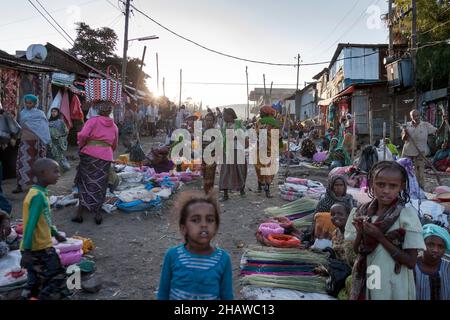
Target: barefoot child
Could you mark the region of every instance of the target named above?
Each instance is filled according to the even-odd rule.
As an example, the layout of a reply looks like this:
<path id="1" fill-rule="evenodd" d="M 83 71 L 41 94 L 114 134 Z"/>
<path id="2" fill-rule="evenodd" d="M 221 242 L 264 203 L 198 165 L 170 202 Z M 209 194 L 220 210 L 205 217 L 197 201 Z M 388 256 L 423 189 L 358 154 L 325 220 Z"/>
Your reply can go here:
<path id="1" fill-rule="evenodd" d="M 450 253 L 450 235 L 447 230 L 439 226 L 432 224 L 428 224 L 423 227 L 423 236 L 425 241 L 426 249 L 423 256 L 419 257 L 415 269 L 416 291 L 417 300 L 450 300 L 450 261 L 449 257 L 444 255 Z"/>
<path id="2" fill-rule="evenodd" d="M 53 235 L 60 243 L 67 240 L 59 234 L 56 228 L 51 221 L 51 214 L 49 202 L 47 186 L 56 184 L 60 176 L 59 167 L 58 163 L 53 160 L 47 158 L 43 158 L 36 161 L 33 166 L 33 173 L 37 179 L 37 184 L 30 189 L 23 203 L 23 218 L 24 232 L 21 247 L 22 257 L 21 266 L 27 269 L 28 275 L 28 281 L 26 286 L 22 293 L 22 298 L 27 299 L 36 296 L 39 300 L 62 299 L 62 293 L 66 288 L 66 277 L 65 270 L 62 266 L 58 255 L 53 247 L 52 240 Z"/>
<path id="3" fill-rule="evenodd" d="M 179 224 L 181 232 L 185 239 L 185 243 L 169 249 L 165 256 L 160 279 L 160 283 L 157 296 L 159 300 L 233 300 L 231 260 L 227 252 L 210 244 L 217 232 L 220 223 L 219 208 L 215 195 L 210 194 L 206 195 L 202 192 L 186 192 L 179 195 L 175 212 L 179 215 Z"/>
<path id="4" fill-rule="evenodd" d="M 350 300 L 416 300 L 416 294 L 413 271 L 417 260 L 418 250 L 424 250 L 425 246 L 422 234 L 422 227 L 419 220 L 417 211 L 413 208 L 405 208 L 405 204 L 409 201 L 408 174 L 402 166 L 395 162 L 381 161 L 372 167 L 368 176 L 369 194 L 373 200 L 352 211 L 345 228 L 345 239 L 352 241 L 354 250 L 357 256 L 352 272 L 352 286 Z"/>

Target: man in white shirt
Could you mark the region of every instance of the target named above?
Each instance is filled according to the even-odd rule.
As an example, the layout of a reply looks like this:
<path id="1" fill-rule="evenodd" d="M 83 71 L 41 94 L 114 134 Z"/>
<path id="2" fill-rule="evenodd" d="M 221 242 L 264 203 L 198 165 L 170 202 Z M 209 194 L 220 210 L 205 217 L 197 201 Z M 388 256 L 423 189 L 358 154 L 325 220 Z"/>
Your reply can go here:
<path id="1" fill-rule="evenodd" d="M 157 130 L 156 129 L 156 125 L 158 114 L 158 107 L 153 104 L 153 103 L 148 106 L 147 107 L 147 121 L 149 129 L 149 135 L 152 137 L 156 137 Z"/>
<path id="2" fill-rule="evenodd" d="M 436 134 L 444 130 L 445 126 L 445 121 L 449 118 L 443 114 L 443 122 L 439 130 L 429 123 L 420 120 L 420 114 L 418 110 L 411 110 L 410 115 L 412 121 L 407 123 L 406 127 L 402 133 L 402 139 L 405 143 L 403 148 L 402 157 L 409 157 L 414 163 L 416 175 L 420 186 L 423 190 L 425 186 L 424 165 L 424 159 L 420 155 L 421 152 L 424 156 L 427 149 L 427 145 L 428 135 Z M 417 146 L 411 141 L 410 136 Z"/>

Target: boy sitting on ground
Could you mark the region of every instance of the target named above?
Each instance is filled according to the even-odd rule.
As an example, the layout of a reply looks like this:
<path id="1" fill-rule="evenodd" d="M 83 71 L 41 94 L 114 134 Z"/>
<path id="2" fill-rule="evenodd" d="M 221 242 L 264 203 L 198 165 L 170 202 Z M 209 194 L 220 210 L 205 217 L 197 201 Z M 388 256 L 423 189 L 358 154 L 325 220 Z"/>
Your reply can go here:
<path id="1" fill-rule="evenodd" d="M 32 187 L 25 198 L 23 204 L 23 219 L 24 231 L 21 246 L 22 257 L 21 262 L 21 266 L 27 269 L 28 280 L 27 284 L 22 293 L 21 299 L 36 298 L 40 300 L 47 300 L 60 299 L 64 297 L 63 291 L 67 290 L 66 283 L 66 275 L 65 270 L 62 266 L 58 255 L 52 243 L 52 235 L 57 241 L 62 242 L 66 241 L 65 237 L 59 234 L 56 228 L 52 223 L 51 218 L 51 211 L 48 196 L 47 186 L 56 184 L 60 176 L 59 167 L 58 163 L 48 158 L 43 158 L 36 161 L 33 166 L 33 172 L 37 179 L 37 184 Z"/>

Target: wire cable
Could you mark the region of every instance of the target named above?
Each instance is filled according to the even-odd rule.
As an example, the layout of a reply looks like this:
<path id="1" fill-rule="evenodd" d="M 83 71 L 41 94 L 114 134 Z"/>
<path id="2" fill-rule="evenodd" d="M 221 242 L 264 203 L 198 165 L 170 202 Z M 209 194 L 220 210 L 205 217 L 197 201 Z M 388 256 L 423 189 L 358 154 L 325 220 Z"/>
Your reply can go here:
<path id="1" fill-rule="evenodd" d="M 178 37 L 199 47 L 208 51 L 230 58 L 242 61 L 259 64 L 269 65 L 274 66 L 293 67 L 297 67 L 297 64 L 289 63 L 277 63 L 261 61 L 260 60 L 248 59 L 239 57 L 212 49 L 179 34 L 165 26 L 160 23 L 133 5 L 130 6 L 151 21 L 167 31 Z M 332 61 L 321 61 L 323 62 L 305 63 L 300 63 L 299 66 L 310 66 L 328 64 Z M 373 55 L 378 53 L 378 50 L 376 52 L 364 55 L 354 57 L 350 57 L 334 60 L 337 61 L 352 59 L 361 58 Z"/>
<path id="2" fill-rule="evenodd" d="M 65 37 L 65 36 L 59 29 L 55 27 L 52 23 L 35 5 L 31 0 L 28 0 L 28 1 L 39 13 L 59 34 L 72 46 L 74 45 L 69 39 Z"/>
<path id="3" fill-rule="evenodd" d="M 72 42 L 76 42 L 75 41 L 65 30 L 53 17 L 40 2 L 39 0 L 35 0 L 40 6 L 47 14 L 56 24 L 67 36 Z"/>

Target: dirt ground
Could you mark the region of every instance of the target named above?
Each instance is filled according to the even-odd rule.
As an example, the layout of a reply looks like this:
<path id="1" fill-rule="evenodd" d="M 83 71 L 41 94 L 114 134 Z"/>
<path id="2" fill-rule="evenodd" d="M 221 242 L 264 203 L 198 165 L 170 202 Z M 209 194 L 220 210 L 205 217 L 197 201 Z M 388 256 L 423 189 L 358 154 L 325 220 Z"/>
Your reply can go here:
<path id="1" fill-rule="evenodd" d="M 77 208 L 73 206 L 53 211 L 55 225 L 69 236 L 78 235 L 93 239 L 96 249 L 88 254 L 96 263 L 97 270 L 94 275 L 102 285 L 101 291 L 93 294 L 77 291 L 71 299 L 89 300 L 102 299 L 118 300 L 125 299 L 155 299 L 163 258 L 167 249 L 180 243 L 182 239 L 176 225 L 170 223 L 172 199 L 164 202 L 163 210 L 153 213 L 124 213 L 118 210 L 111 214 L 104 214 L 104 223 L 97 227 L 93 217 L 86 216 L 83 224 L 75 224 L 70 220 Z M 247 194 L 243 198 L 237 193 L 231 195 L 230 200 L 222 204 L 221 226 L 214 242 L 229 253 L 232 259 L 235 298 L 240 300 L 239 264 L 242 253 L 246 246 L 257 243 L 254 234 L 259 224 L 264 218 L 264 208 L 286 204 L 284 200 L 280 199 L 277 191 L 278 179 L 276 178 L 272 187 L 274 198 L 266 199 L 263 194 L 254 193 L 257 183 L 254 169 L 250 165 L 247 183 Z M 71 193 L 72 186 L 78 161 L 77 148 L 71 148 L 67 154 L 73 168 L 63 175 L 57 185 L 50 187 L 50 195 L 62 195 Z M 2 185 L 5 193 L 13 205 L 13 219 L 20 219 L 22 203 L 25 193 L 17 195 L 11 193 L 15 186 L 15 180 L 5 180 Z M 303 176 L 325 183 L 328 171 L 319 169 L 301 170 L 296 169 L 295 176 Z M 143 148 L 146 153 L 155 142 L 162 141 L 161 137 L 155 140 L 148 138 L 143 138 Z M 183 186 L 183 190 L 201 189 L 201 180 Z M 427 176 L 427 192 L 436 185 L 435 178 Z M 447 175 L 444 181 L 445 185 L 450 185 L 450 179 Z M 124 151 L 121 146 L 116 153 L 116 157 Z M 219 176 L 216 175 L 216 184 Z"/>

